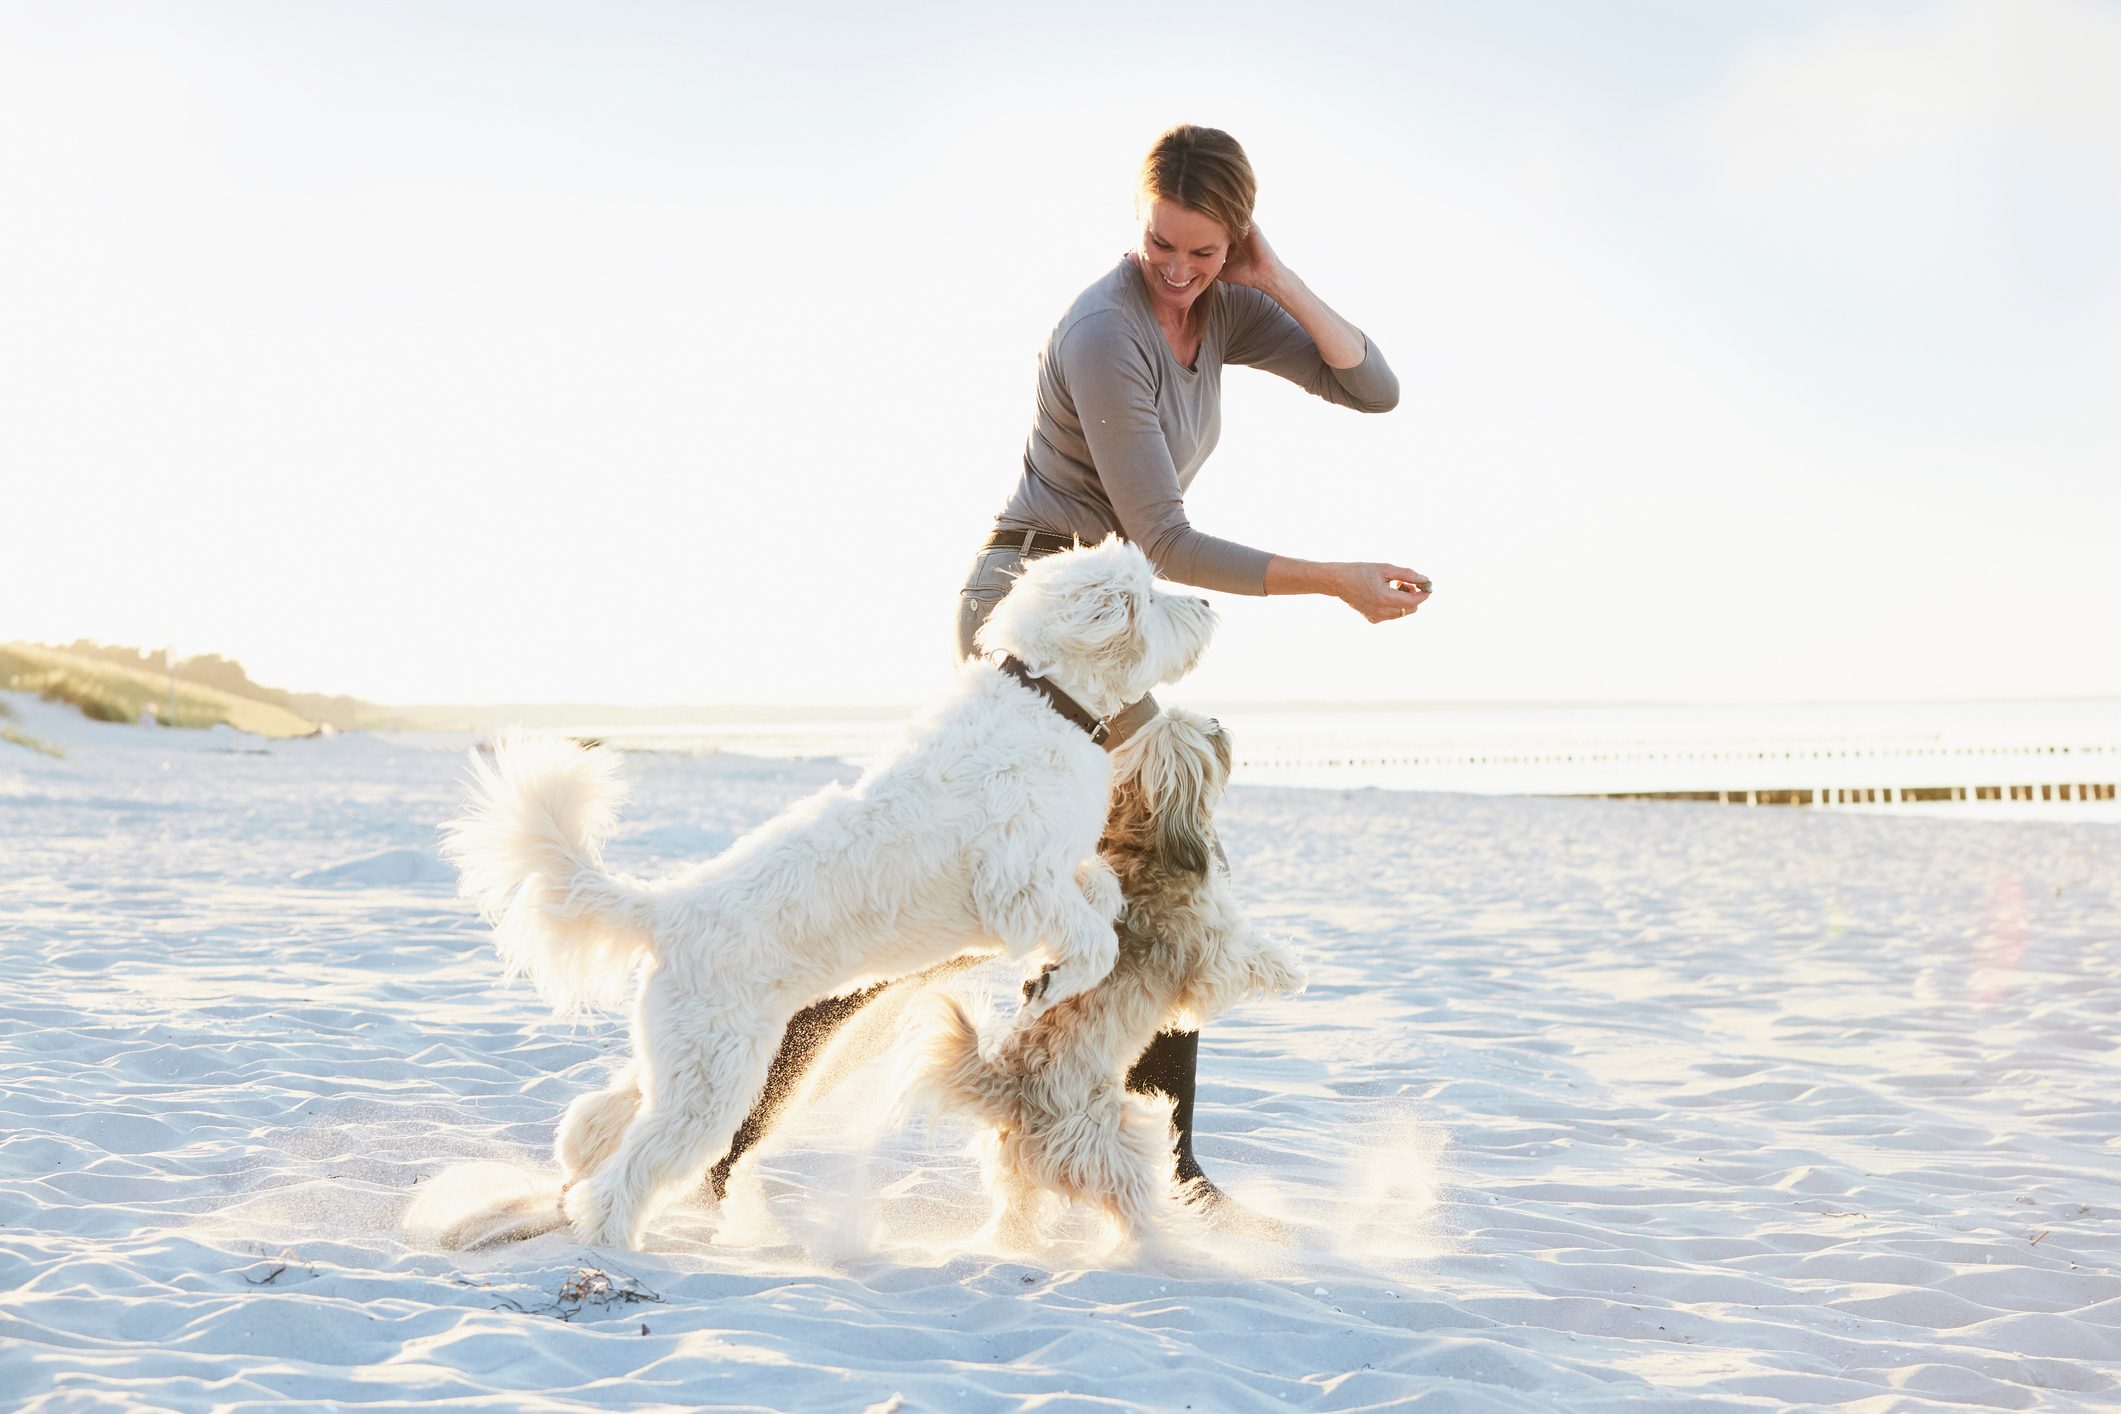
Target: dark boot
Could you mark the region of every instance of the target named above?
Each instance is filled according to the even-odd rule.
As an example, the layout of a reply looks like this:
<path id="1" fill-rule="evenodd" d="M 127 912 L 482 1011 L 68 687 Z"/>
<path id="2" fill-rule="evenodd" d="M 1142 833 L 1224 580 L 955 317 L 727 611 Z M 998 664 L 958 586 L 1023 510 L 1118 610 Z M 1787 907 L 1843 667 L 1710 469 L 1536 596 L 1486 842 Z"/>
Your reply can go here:
<path id="1" fill-rule="evenodd" d="M 1158 1033 L 1128 1073 L 1127 1088 L 1135 1092 L 1167 1094 L 1173 1101 L 1173 1123 L 1176 1134 L 1175 1173 L 1180 1184 L 1187 1185 L 1187 1201 L 1219 1205 L 1225 1196 L 1205 1175 L 1194 1154 L 1192 1144 L 1199 1031 Z"/>

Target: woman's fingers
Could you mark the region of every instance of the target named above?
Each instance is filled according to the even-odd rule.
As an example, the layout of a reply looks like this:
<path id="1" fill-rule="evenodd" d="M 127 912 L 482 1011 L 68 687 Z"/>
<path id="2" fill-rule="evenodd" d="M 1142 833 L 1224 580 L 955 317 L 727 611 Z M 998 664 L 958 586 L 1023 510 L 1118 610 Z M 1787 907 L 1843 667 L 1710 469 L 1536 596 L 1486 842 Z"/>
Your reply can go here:
<path id="1" fill-rule="evenodd" d="M 1379 564 L 1372 567 L 1381 583 L 1371 604 L 1363 606 L 1365 615 L 1374 624 L 1406 617 L 1416 611 L 1432 593 L 1432 585 L 1428 576 L 1410 568 L 1394 564 Z"/>
<path id="2" fill-rule="evenodd" d="M 1378 562 L 1346 562 L 1337 566 L 1343 587 L 1337 592 L 1340 597 L 1372 623 L 1381 623 L 1408 616 L 1430 597 L 1433 587 L 1428 575 L 1404 566 Z"/>

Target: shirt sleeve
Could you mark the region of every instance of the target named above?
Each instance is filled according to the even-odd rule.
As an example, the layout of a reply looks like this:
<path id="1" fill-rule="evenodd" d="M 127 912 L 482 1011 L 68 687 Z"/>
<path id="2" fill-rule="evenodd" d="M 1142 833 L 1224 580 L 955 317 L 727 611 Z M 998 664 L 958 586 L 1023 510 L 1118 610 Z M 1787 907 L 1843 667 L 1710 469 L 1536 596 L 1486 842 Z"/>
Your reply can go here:
<path id="1" fill-rule="evenodd" d="M 1263 595 L 1270 553 L 1211 536 L 1192 528 L 1185 514 L 1177 473 L 1156 408 L 1151 355 L 1121 315 L 1101 313 L 1085 317 L 1062 335 L 1057 350 L 1063 381 L 1072 399 L 1098 479 L 1113 508 L 1125 537 L 1144 551 L 1161 577 L 1181 583 L 1238 594 Z"/>
<path id="2" fill-rule="evenodd" d="M 1263 368 L 1336 405 L 1374 413 L 1389 411 L 1399 402 L 1399 382 L 1375 344 L 1364 334 L 1365 359 L 1353 368 L 1337 370 L 1325 362 L 1309 334 L 1269 296 L 1248 287 L 1231 286 L 1218 292 L 1233 305 L 1231 334 L 1225 348 L 1225 361 Z"/>

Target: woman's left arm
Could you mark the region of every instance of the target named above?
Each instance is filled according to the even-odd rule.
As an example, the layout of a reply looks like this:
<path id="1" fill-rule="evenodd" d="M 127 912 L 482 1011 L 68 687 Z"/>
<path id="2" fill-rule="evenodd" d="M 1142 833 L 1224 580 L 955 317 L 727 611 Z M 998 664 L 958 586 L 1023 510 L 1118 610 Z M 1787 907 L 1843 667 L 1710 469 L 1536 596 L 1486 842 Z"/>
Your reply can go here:
<path id="1" fill-rule="evenodd" d="M 1365 334 L 1327 305 L 1293 271 L 1279 261 L 1256 224 L 1219 273 L 1224 282 L 1257 290 L 1266 299 L 1249 301 L 1259 308 L 1239 319 L 1226 353 L 1227 361 L 1263 367 L 1330 401 L 1372 412 L 1387 411 L 1398 403 L 1398 381 Z"/>
<path id="2" fill-rule="evenodd" d="M 1365 362 L 1367 342 L 1363 333 L 1319 299 L 1297 275 L 1280 261 L 1255 224 L 1224 266 L 1219 277 L 1229 283 L 1246 285 L 1270 296 L 1310 337 L 1324 363 L 1335 369 L 1352 369 Z"/>

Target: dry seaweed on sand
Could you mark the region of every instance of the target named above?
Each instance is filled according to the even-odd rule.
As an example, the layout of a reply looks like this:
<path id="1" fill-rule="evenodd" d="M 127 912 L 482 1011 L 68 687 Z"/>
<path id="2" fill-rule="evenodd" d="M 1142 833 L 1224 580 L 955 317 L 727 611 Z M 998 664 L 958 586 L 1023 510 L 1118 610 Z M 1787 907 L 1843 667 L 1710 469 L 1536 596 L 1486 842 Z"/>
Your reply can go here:
<path id="1" fill-rule="evenodd" d="M 527 1306 L 508 1298 L 497 1302 L 494 1309 L 505 1309 L 526 1314 L 551 1315 L 564 1322 L 570 1322 L 587 1311 L 599 1311 L 611 1307 L 644 1303 L 661 1304 L 664 1298 L 644 1286 L 638 1277 L 620 1270 L 615 1276 L 599 1267 L 576 1267 L 560 1285 L 551 1301 Z"/>

